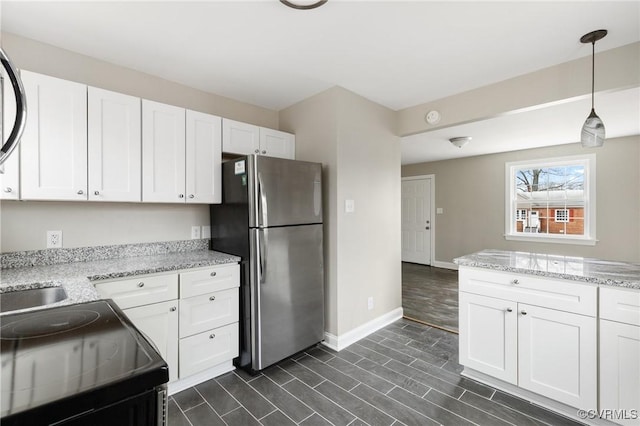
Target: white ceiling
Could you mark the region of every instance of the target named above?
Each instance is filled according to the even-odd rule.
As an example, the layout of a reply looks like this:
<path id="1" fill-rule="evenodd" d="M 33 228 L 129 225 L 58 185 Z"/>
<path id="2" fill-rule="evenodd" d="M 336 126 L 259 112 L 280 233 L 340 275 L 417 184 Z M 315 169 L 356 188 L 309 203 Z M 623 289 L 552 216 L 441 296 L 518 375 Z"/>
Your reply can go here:
<path id="1" fill-rule="evenodd" d="M 607 28 L 610 34 L 596 45 L 597 52 L 640 41 L 640 1 L 493 1 L 364 1 L 332 0 L 318 9 L 307 11 L 289 9 L 276 0 L 248 1 L 102 1 L 0 1 L 0 29 L 174 81 L 196 88 L 278 111 L 337 84 L 396 111 L 589 55 L 591 47 L 578 42 L 581 35 L 599 28 Z M 403 164 L 578 141 L 578 133 L 589 109 L 588 100 L 533 111 L 403 138 Z M 609 137 L 638 131 L 638 92 L 599 94 L 595 106 L 606 125 Z M 447 143 L 448 137 L 470 135 L 475 139 L 461 150 Z M 527 114 L 546 126 L 528 126 Z M 604 110 L 611 95 L 611 115 Z M 635 118 L 627 119 L 634 110 Z"/>

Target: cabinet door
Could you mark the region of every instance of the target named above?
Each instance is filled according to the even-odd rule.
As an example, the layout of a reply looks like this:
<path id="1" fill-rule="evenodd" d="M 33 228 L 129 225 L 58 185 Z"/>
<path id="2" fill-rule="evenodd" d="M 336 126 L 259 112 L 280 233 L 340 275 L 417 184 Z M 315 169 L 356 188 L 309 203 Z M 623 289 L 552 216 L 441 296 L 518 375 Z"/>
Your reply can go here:
<path id="1" fill-rule="evenodd" d="M 597 409 L 597 371 L 596 318 L 523 304 L 518 307 L 519 386 L 571 406 L 586 409 Z"/>
<path id="2" fill-rule="evenodd" d="M 517 304 L 513 302 L 461 292 L 459 298 L 459 340 L 460 344 L 459 359 L 460 364 L 510 383 L 517 384 Z"/>
<path id="3" fill-rule="evenodd" d="M 600 410 L 621 410 L 626 411 L 627 417 L 633 416 L 633 409 L 640 416 L 640 327 L 606 320 L 600 320 Z M 640 418 L 615 419 L 618 424 L 629 425 L 640 425 Z"/>
<path id="4" fill-rule="evenodd" d="M 159 302 L 166 301 L 178 298 L 178 274 L 172 274 L 149 276 L 139 276 L 135 278 L 95 283 L 95 287 L 102 298 L 106 298 L 113 299 L 121 309 L 125 309 L 143 305 L 147 305 Z"/>
<path id="5" fill-rule="evenodd" d="M 180 340 L 180 377 L 181 379 L 215 366 L 226 361 L 230 361 L 234 358 L 238 356 L 239 338 L 239 330 L 238 323 L 234 323 L 216 329 L 185 338 Z"/>
<path id="6" fill-rule="evenodd" d="M 222 119 L 217 116 L 186 110 L 186 202 L 208 204 L 221 203 L 221 183 Z"/>
<path id="7" fill-rule="evenodd" d="M 185 203 L 185 109 L 152 101 L 142 100 L 142 116 L 143 164 L 142 168 L 143 178 L 143 202 L 166 202 Z"/>
<path id="8" fill-rule="evenodd" d="M 141 120 L 140 99 L 135 97 L 96 88 L 88 87 L 88 178 L 89 200 L 102 201 L 141 201 Z"/>
<path id="9" fill-rule="evenodd" d="M 87 86 L 22 70 L 21 75 L 26 94 L 28 108 L 27 121 L 21 144 L 21 195 L 23 199 L 44 200 L 87 200 Z"/>
<path id="10" fill-rule="evenodd" d="M 263 155 L 288 159 L 295 159 L 295 136 L 292 134 L 271 129 L 265 128 L 260 128 L 260 153 Z"/>
<path id="11" fill-rule="evenodd" d="M 184 299 L 180 299 L 180 332 L 179 334 L 181 338 L 186 337 L 238 321 L 239 313 L 239 288 L 234 288 L 227 290 L 219 291 L 214 293 L 197 296 Z"/>
<path id="12" fill-rule="evenodd" d="M 227 119 L 223 119 L 223 152 L 245 155 L 260 153 L 260 129 L 258 126 Z"/>
<path id="13" fill-rule="evenodd" d="M 169 366 L 169 381 L 178 380 L 178 320 L 177 300 L 169 301 L 122 310 L 137 328 L 142 332 L 150 339 Z"/>
<path id="14" fill-rule="evenodd" d="M 0 199 L 7 200 L 19 200 L 19 159 L 20 145 L 14 149 L 12 154 L 0 168 Z M 1 132 L 0 136 L 3 142 L 6 141 L 12 129 L 15 118 L 16 105 L 14 96 L 8 95 L 11 92 L 9 80 L 6 76 L 3 68 L 0 73 L 4 82 L 4 95 L 2 101 L 2 106 L 3 120 L 0 128 Z"/>

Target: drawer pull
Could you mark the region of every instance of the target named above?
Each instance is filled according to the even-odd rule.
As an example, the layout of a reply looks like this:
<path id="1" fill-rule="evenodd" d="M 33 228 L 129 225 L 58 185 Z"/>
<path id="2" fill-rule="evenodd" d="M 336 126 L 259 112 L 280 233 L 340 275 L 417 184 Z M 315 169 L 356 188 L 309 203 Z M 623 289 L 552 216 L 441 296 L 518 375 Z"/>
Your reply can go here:
<path id="1" fill-rule="evenodd" d="M 215 334 L 212 333 L 209 337 L 210 339 L 214 339 L 216 337 Z"/>
<path id="2" fill-rule="evenodd" d="M 210 275 L 211 277 L 215 277 L 217 274 L 217 272 L 213 271 L 215 272 L 211 272 Z"/>
<path id="3" fill-rule="evenodd" d="M 216 300 L 215 299 L 215 296 L 210 296 L 209 300 L 212 301 Z"/>
<path id="4" fill-rule="evenodd" d="M 527 312 L 523 310 L 522 312 L 521 310 L 521 314 L 523 315 L 527 315 Z"/>
<path id="5" fill-rule="evenodd" d="M 170 308 L 170 312 L 175 312 L 177 308 L 174 306 Z"/>
<path id="6" fill-rule="evenodd" d="M 140 282 L 136 285 L 140 288 L 144 287 L 144 282 Z"/>
<path id="7" fill-rule="evenodd" d="M 515 279 L 511 281 L 511 284 L 516 285 L 520 284 L 519 283 L 519 280 L 517 279 Z"/>
<path id="8" fill-rule="evenodd" d="M 512 312 L 513 311 L 512 308 L 507 308 L 506 311 L 508 312 Z"/>

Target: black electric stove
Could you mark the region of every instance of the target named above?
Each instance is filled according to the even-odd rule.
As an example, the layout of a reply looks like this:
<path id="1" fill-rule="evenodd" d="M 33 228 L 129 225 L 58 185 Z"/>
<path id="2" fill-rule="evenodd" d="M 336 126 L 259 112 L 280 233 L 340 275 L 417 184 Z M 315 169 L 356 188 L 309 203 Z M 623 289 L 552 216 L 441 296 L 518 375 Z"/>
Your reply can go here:
<path id="1" fill-rule="evenodd" d="M 111 300 L 99 301 L 0 316 L 1 372 L 0 422 L 2 426 L 21 425 L 164 425 L 166 409 L 166 383 L 168 379 L 168 366 L 153 347 Z"/>

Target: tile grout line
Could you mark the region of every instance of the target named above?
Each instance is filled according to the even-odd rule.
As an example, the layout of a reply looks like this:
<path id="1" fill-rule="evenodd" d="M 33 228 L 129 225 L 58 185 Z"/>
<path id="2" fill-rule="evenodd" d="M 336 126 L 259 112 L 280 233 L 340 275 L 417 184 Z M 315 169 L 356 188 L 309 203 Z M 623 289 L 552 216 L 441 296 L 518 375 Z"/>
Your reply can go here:
<path id="1" fill-rule="evenodd" d="M 186 415 L 185 413 L 179 405 L 175 400 L 175 397 L 174 399 L 174 403 L 183 416 L 187 421 L 189 424 L 189 425 L 193 426 L 193 424 Z M 168 408 L 168 404 L 167 402 L 167 406 Z"/>

